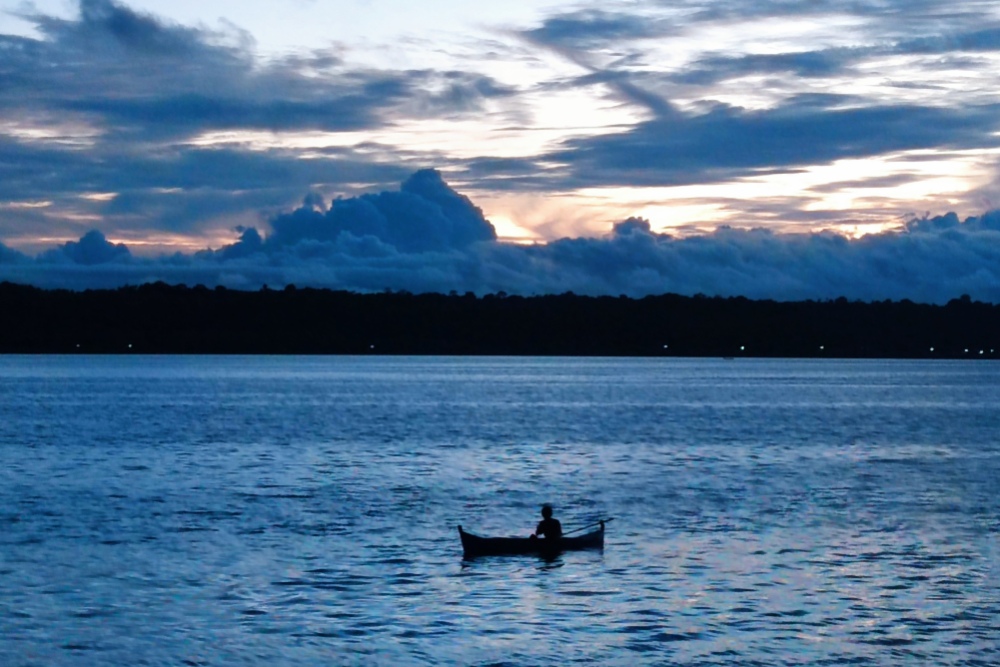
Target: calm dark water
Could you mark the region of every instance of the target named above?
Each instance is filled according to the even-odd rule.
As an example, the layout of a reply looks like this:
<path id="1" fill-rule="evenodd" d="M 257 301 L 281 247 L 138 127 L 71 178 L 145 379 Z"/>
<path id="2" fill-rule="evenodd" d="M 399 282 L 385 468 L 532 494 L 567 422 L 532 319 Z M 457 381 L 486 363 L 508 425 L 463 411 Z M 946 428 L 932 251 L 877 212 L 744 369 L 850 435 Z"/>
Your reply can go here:
<path id="1" fill-rule="evenodd" d="M 0 357 L 0 665 L 636 665 L 997 665 L 1000 657 L 1000 364 L 989 362 L 218 357 Z M 455 525 L 486 534 L 528 534 L 542 502 L 553 502 L 566 529 L 612 515 L 604 553 L 568 553 L 553 562 L 512 557 L 463 562 Z"/>

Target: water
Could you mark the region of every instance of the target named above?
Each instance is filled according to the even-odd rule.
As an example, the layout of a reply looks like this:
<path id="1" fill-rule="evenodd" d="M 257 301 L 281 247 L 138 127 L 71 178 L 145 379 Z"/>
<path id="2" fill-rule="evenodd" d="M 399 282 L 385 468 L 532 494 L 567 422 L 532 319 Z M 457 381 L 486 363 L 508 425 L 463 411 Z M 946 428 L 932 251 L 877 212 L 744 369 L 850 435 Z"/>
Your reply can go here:
<path id="1" fill-rule="evenodd" d="M 0 357 L 0 665 L 37 665 L 645 665 L 996 665 L 1000 659 L 1000 365 L 992 362 L 370 358 L 316 357 Z M 570 552 L 553 561 L 520 557 L 463 561 L 455 525 L 484 534 L 528 534 L 547 500 L 568 529 L 610 515 L 605 552 Z"/>

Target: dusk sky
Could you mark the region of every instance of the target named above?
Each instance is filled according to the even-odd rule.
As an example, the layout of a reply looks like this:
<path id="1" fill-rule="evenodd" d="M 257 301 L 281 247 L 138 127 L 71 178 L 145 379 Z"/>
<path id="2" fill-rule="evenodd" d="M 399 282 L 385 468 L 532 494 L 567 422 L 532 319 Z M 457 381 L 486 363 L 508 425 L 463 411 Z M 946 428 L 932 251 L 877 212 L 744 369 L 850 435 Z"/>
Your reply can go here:
<path id="1" fill-rule="evenodd" d="M 909 299 L 940 303 L 963 294 L 1000 303 L 1000 3 L 993 1 L 715 0 L 544 1 L 368 0 L 261 2 L 253 0 L 0 0 L 0 279 L 51 287 L 111 287 L 154 280 L 253 289 L 292 283 L 341 289 L 645 295 L 668 292 L 783 299 Z"/>

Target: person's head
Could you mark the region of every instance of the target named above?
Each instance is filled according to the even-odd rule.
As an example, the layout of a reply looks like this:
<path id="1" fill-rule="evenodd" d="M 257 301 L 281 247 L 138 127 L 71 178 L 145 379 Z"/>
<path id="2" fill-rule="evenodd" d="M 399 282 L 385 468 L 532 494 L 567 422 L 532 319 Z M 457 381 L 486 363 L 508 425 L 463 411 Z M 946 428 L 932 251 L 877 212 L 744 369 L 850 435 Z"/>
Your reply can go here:
<path id="1" fill-rule="evenodd" d="M 553 510 L 550 504 L 546 504 L 542 506 L 541 513 L 544 519 L 548 519 L 552 517 L 553 513 Z"/>

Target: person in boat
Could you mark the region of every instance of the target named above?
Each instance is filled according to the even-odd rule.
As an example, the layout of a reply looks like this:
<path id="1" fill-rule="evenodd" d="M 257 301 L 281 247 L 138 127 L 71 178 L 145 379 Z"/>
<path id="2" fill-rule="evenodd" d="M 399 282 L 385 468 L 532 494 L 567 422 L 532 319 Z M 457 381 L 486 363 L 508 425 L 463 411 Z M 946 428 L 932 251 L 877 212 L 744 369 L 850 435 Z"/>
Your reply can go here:
<path id="1" fill-rule="evenodd" d="M 562 535 L 561 523 L 557 519 L 553 518 L 553 510 L 550 504 L 546 504 L 542 507 L 541 512 L 543 519 L 538 524 L 533 537 L 543 536 L 547 539 L 559 539 Z"/>

